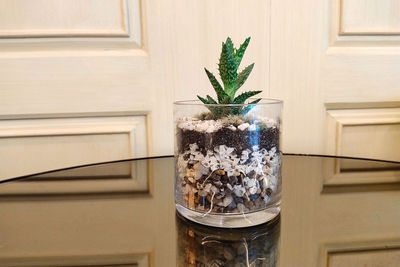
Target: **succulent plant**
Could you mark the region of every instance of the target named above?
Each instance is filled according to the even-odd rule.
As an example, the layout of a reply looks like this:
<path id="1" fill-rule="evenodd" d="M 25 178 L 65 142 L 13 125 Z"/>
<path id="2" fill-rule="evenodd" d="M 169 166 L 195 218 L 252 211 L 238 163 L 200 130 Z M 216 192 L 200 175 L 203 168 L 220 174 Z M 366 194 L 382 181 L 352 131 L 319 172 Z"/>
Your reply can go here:
<path id="1" fill-rule="evenodd" d="M 225 43 L 222 43 L 222 49 L 219 61 L 219 74 L 223 84 L 222 86 L 212 72 L 205 68 L 205 71 L 217 95 L 217 101 L 209 95 L 204 98 L 200 96 L 196 96 L 205 104 L 245 104 L 245 101 L 262 92 L 260 91 L 250 91 L 244 92 L 235 97 L 237 91 L 245 82 L 250 74 L 254 66 L 254 62 L 238 73 L 238 69 L 246 49 L 250 41 L 250 36 L 241 44 L 239 48 L 235 48 L 230 37 L 228 37 Z M 260 98 L 247 103 L 249 106 L 207 106 L 214 118 L 219 118 L 230 115 L 244 115 L 250 111 L 254 106 L 253 104 L 257 103 L 261 100 Z"/>

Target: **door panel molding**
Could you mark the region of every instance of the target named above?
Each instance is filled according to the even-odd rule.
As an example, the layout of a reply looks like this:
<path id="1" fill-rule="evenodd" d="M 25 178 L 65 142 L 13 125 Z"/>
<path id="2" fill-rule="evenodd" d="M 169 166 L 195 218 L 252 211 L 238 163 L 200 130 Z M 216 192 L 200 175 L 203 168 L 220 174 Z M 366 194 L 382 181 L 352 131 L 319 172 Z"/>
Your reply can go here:
<path id="1" fill-rule="evenodd" d="M 151 256 L 152 252 L 146 252 L 142 253 L 121 254 L 99 255 L 77 255 L 55 256 L 22 257 L 21 256 L 15 257 L 0 258 L 2 263 L 6 266 L 29 266 L 34 267 L 57 266 L 61 267 L 66 266 L 70 267 L 74 266 L 79 267 L 84 266 L 97 267 L 102 267 L 106 266 L 113 267 L 146 267 L 151 266 Z"/>
<path id="2" fill-rule="evenodd" d="M 382 240 L 353 241 L 349 242 L 339 242 L 324 244 L 322 245 L 320 255 L 320 261 L 319 266 L 324 267 L 334 267 L 337 265 L 332 265 L 332 259 L 335 257 L 346 256 L 344 255 L 352 254 L 353 260 L 356 256 L 361 261 L 363 260 L 363 256 L 369 253 L 373 254 L 378 252 L 386 252 L 391 254 L 395 257 L 400 257 L 400 239 L 384 239 Z"/>
<path id="3" fill-rule="evenodd" d="M 135 115 L 109 116 L 100 116 L 96 115 L 85 117 L 68 117 L 25 119 L 9 119 L 1 121 L 0 130 L 0 142 L 3 148 L 0 154 L 4 162 L 10 160 L 9 164 L 19 165 L 18 170 L 10 170 L 9 174 L 7 168 L 1 169 L 0 180 L 26 174 L 39 172 L 95 162 L 147 156 L 150 130 L 148 126 L 148 114 L 143 113 L 140 115 L 134 111 Z M 90 177 L 93 181 L 108 174 L 103 170 L 101 174 L 79 173 L 71 174 L 68 179 L 75 177 L 75 180 L 86 180 Z M 133 171 L 123 170 L 116 172 L 118 177 L 113 177 L 116 179 L 137 177 L 134 173 L 138 170 Z M 144 190 L 148 180 L 144 178 L 145 183 L 141 182 L 135 188 Z M 56 190 L 64 190 L 55 184 L 50 187 Z M 48 179 L 43 183 L 49 183 Z M 101 184 L 101 181 L 95 182 Z"/>
<path id="4" fill-rule="evenodd" d="M 129 10 L 126 0 L 108 0 L 70 1 L 60 0 L 46 1 L 14 0 L 12 1 L 3 1 L 7 7 L 0 9 L 9 14 L 2 14 L 3 20 L 0 21 L 0 38 L 44 38 L 83 37 L 97 37 L 101 36 L 108 37 L 129 37 Z M 98 20 L 99 15 L 102 16 L 109 15 L 107 19 Z M 33 9 L 39 5 L 43 7 L 40 9 Z M 53 12 L 50 16 L 48 12 Z"/>
<path id="5" fill-rule="evenodd" d="M 400 44 L 400 29 L 398 25 L 389 25 L 378 27 L 372 24 L 367 18 L 362 17 L 369 14 L 372 12 L 377 12 L 380 14 L 374 13 L 374 18 L 379 19 L 382 24 L 384 19 L 388 20 L 387 16 L 383 18 L 384 8 L 390 10 L 390 3 L 383 5 L 381 0 L 377 7 L 381 7 L 380 13 L 375 9 L 366 5 L 359 5 L 357 10 L 353 9 L 358 3 L 349 3 L 355 0 L 332 0 L 330 4 L 330 46 L 387 46 Z M 386 0 L 387 3 L 392 0 Z M 378 20 L 374 23 L 377 24 Z"/>
<path id="6" fill-rule="evenodd" d="M 13 29 L 2 29 L 0 20 L 0 47 L 2 51 L 1 57 L 9 57 L 16 53 L 20 56 L 30 56 L 34 53 L 41 52 L 40 56 L 51 55 L 53 51 L 77 51 L 84 50 L 86 55 L 86 50 L 97 50 L 101 51 L 114 50 L 125 50 L 129 49 L 140 50 L 144 53 L 144 49 L 145 40 L 143 40 L 145 25 L 142 9 L 143 7 L 141 0 L 114 0 L 115 4 L 119 6 L 119 18 L 116 19 L 119 23 L 118 27 L 108 27 L 104 26 L 99 28 L 98 23 L 93 22 L 92 28 L 87 28 L 83 29 L 75 27 L 83 22 L 77 18 L 77 22 L 72 21 L 70 26 L 61 27 L 56 29 L 35 28 Z M 67 5 L 74 2 L 66 1 Z M 101 1 L 99 0 L 92 0 L 92 2 Z M 102 10 L 102 12 L 108 12 L 108 10 Z M 47 19 L 52 16 L 46 16 Z M 14 24 L 18 25 L 19 21 Z M 90 5 L 85 8 L 90 8 Z M 98 8 L 102 7 L 99 4 Z"/>
<path id="7" fill-rule="evenodd" d="M 400 134 L 400 108 L 389 108 L 385 109 L 361 109 L 327 110 L 327 153 L 333 155 L 337 155 L 370 158 L 384 159 L 396 161 L 400 161 L 396 154 L 391 154 L 400 149 L 400 147 L 394 150 L 393 146 L 399 145 L 396 136 Z M 324 181 L 324 186 L 351 185 L 393 183 L 400 183 L 400 170 L 397 164 L 386 163 L 362 162 L 358 164 L 353 160 L 349 166 L 349 161 L 341 159 L 336 159 L 332 161 L 332 166 L 327 166 Z M 378 131 L 372 131 L 368 128 L 364 129 L 363 126 L 384 127 L 385 133 L 387 132 L 387 127 L 393 130 L 391 135 L 386 134 L 386 139 L 376 135 Z M 350 127 L 360 127 L 354 132 L 345 131 Z M 367 146 L 357 145 L 357 139 L 361 140 L 360 142 L 370 144 Z M 386 151 L 387 146 L 387 142 L 391 142 L 390 151 Z"/>

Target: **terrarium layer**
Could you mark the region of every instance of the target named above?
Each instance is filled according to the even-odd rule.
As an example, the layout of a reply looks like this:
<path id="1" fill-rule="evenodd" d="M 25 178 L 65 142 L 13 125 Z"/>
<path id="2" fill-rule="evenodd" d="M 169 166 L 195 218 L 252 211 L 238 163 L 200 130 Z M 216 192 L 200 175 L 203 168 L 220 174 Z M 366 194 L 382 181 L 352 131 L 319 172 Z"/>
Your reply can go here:
<path id="1" fill-rule="evenodd" d="M 181 199 L 177 198 L 177 203 L 194 210 L 211 213 L 239 213 L 262 209 L 268 206 L 278 188 L 278 181 L 280 161 L 279 152 L 279 126 L 273 120 L 257 120 L 250 122 L 243 122 L 239 124 L 227 124 L 220 120 L 202 120 L 190 118 L 182 118 L 177 125 L 177 141 L 178 149 L 176 190 Z"/>
<path id="2" fill-rule="evenodd" d="M 244 122 L 238 125 L 224 125 L 221 120 L 199 120 L 188 118 L 183 118 L 181 122 L 179 123 L 177 132 L 178 136 L 178 150 L 180 154 L 188 150 L 191 144 L 197 144 L 202 153 L 206 153 L 207 149 L 223 145 L 234 148 L 236 153 L 240 153 L 244 150 L 252 149 L 256 144 L 259 149 L 264 149 L 268 150 L 279 147 L 279 130 L 274 122 L 270 120 L 262 121 L 256 121 L 251 124 L 247 122 Z"/>

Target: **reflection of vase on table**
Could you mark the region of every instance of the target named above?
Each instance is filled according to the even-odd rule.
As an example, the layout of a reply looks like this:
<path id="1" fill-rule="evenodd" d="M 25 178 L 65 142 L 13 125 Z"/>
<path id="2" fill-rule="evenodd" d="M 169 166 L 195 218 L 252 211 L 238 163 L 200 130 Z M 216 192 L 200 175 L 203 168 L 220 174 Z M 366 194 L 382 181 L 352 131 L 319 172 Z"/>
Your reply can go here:
<path id="1" fill-rule="evenodd" d="M 279 254 L 280 219 L 278 219 L 266 224 L 244 229 L 221 229 L 204 226 L 193 223 L 177 215 L 176 219 L 177 241 L 177 266 L 261 266 L 276 267 L 278 262 Z"/>

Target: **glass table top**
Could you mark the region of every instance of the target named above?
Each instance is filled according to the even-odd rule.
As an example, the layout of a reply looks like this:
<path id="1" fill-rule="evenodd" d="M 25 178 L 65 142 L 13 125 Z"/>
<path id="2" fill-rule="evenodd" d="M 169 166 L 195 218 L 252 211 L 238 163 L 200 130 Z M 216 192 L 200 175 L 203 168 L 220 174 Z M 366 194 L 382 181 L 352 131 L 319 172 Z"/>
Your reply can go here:
<path id="1" fill-rule="evenodd" d="M 339 157 L 285 154 L 282 159 L 282 210 L 280 216 L 271 222 L 251 228 L 231 229 L 207 227 L 186 220 L 175 213 L 174 196 L 174 160 L 172 156 L 127 160 L 79 166 L 0 181 L 0 266 L 213 266 L 376 266 L 375 262 L 384 266 L 397 266 L 400 253 L 400 163 L 395 162 Z M 381 255 L 382 251 L 389 254 Z"/>

